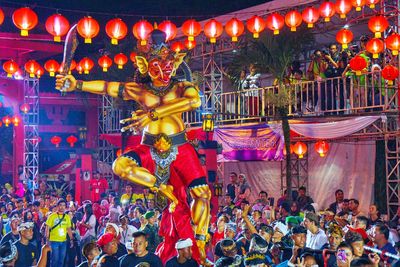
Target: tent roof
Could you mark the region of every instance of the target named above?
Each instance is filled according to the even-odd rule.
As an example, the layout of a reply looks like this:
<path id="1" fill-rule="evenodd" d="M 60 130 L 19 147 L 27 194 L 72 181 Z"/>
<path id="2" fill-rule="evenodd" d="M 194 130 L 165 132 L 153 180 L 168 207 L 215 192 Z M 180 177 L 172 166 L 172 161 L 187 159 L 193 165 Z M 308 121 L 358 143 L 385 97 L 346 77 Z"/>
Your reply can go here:
<path id="1" fill-rule="evenodd" d="M 43 172 L 43 174 L 56 174 L 60 175 L 63 174 L 63 175 L 72 173 L 75 167 L 77 160 L 78 159 L 68 159 L 56 165 Z"/>

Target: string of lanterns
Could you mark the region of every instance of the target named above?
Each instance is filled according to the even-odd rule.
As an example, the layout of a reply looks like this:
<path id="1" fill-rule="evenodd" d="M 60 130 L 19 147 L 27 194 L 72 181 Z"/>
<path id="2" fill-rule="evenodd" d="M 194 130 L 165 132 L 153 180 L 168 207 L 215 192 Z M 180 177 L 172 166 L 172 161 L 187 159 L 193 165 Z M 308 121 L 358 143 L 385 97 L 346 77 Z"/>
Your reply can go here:
<path id="1" fill-rule="evenodd" d="M 374 9 L 379 0 L 339 0 L 334 3 L 327 1 L 321 4 L 319 8 L 307 7 L 301 13 L 296 10 L 291 10 L 284 16 L 276 12 L 268 15 L 265 20 L 259 16 L 255 15 L 246 21 L 246 25 L 237 18 L 230 19 L 224 26 L 215 19 L 209 20 L 202 28 L 199 22 L 194 19 L 186 20 L 182 25 L 182 32 L 187 38 L 184 42 L 176 41 L 171 44 L 171 48 L 177 52 L 187 49 L 193 49 L 196 45 L 195 36 L 201 35 L 202 30 L 211 43 L 215 43 L 217 38 L 223 34 L 224 30 L 231 38 L 232 42 L 236 42 L 244 32 L 245 28 L 252 33 L 254 38 L 259 38 L 260 33 L 266 28 L 270 29 L 275 36 L 285 25 L 295 32 L 304 20 L 310 29 L 321 18 L 328 22 L 336 13 L 343 19 L 354 7 L 358 12 L 365 4 Z M 367 26 L 376 37 L 369 40 L 365 49 L 376 58 L 384 51 L 385 47 L 392 51 L 392 55 L 397 55 L 400 48 L 400 34 L 394 33 L 388 37 L 384 41 L 380 39 L 384 31 L 389 27 L 389 23 L 383 15 L 377 15 L 370 18 Z M 27 36 L 29 31 L 37 25 L 38 21 L 36 13 L 28 7 L 16 9 L 12 16 L 13 22 L 21 31 L 21 36 Z M 47 18 L 45 25 L 47 32 L 54 36 L 54 41 L 59 42 L 64 35 L 68 32 L 70 25 L 67 18 L 60 14 L 54 14 Z M 62 71 L 62 66 L 53 58 L 44 63 L 44 68 L 33 59 L 25 63 L 24 68 L 30 77 L 41 77 L 46 70 L 52 77 L 57 71 Z M 100 30 L 100 24 L 91 16 L 86 16 L 79 20 L 77 28 L 78 32 L 84 39 L 86 43 L 91 43 L 93 38 L 97 36 Z M 113 45 L 117 45 L 119 41 L 125 38 L 128 33 L 128 27 L 122 19 L 114 18 L 107 22 L 105 29 Z M 154 28 L 152 24 L 143 18 L 132 26 L 132 34 L 140 41 L 140 45 L 146 45 L 149 37 Z M 106 55 L 99 58 L 97 62 L 105 73 L 115 63 L 121 70 L 128 61 L 128 57 L 121 53 L 114 56 L 113 60 Z M 158 29 L 166 32 L 166 41 L 172 41 L 177 36 L 177 26 L 168 19 L 159 24 Z M 75 69 L 80 73 L 89 74 L 95 64 L 92 59 L 85 57 L 81 61 L 72 63 L 71 70 Z M 353 41 L 353 33 L 348 29 L 342 29 L 337 32 L 336 37 L 337 42 L 341 44 L 344 49 Z M 19 66 L 12 59 L 3 63 L 3 68 L 7 73 L 7 77 L 11 77 L 19 70 Z M 363 58 L 357 58 L 350 62 L 350 67 L 358 75 L 362 74 Z M 394 75 L 398 69 L 394 66 L 388 64 L 384 77 L 390 82 L 395 79 Z M 0 10 L 0 26 L 4 19 L 4 12 Z M 135 59 L 134 51 L 129 57 L 133 63 Z"/>
<path id="2" fill-rule="evenodd" d="M 249 32 L 253 33 L 254 38 L 258 38 L 259 34 L 266 28 L 272 30 L 274 34 L 279 34 L 279 32 L 285 25 L 294 31 L 304 22 L 311 28 L 321 17 L 326 22 L 330 21 L 332 17 L 337 13 L 343 19 L 354 8 L 359 12 L 363 6 L 369 5 L 372 10 L 380 0 L 339 0 L 334 3 L 329 1 L 323 2 L 318 8 L 312 7 L 305 8 L 301 13 L 296 10 L 290 10 L 284 17 L 278 13 L 273 13 L 268 15 L 265 20 L 259 16 L 255 15 L 246 21 L 246 27 Z M 236 18 L 232 18 L 224 26 L 215 19 L 210 19 L 202 28 L 199 22 L 194 19 L 188 19 L 182 25 L 182 32 L 191 41 L 203 31 L 206 37 L 213 43 L 222 35 L 224 31 L 235 41 L 244 33 L 244 23 Z M 28 36 L 30 30 L 36 27 L 38 23 L 38 16 L 30 7 L 22 7 L 14 11 L 12 15 L 12 20 L 14 24 L 21 32 L 21 36 Z M 66 35 L 70 27 L 70 24 L 67 18 L 61 14 L 57 13 L 47 18 L 45 24 L 46 31 L 53 36 L 55 42 L 60 42 L 62 37 Z M 96 19 L 90 16 L 86 16 L 78 21 L 77 29 L 80 36 L 84 38 L 85 43 L 89 43 L 100 33 L 100 24 Z M 126 37 L 128 33 L 128 25 L 120 18 L 113 18 L 106 23 L 105 30 L 113 45 L 117 45 L 119 41 Z M 136 39 L 140 41 L 141 45 L 145 45 L 151 33 L 154 29 L 153 25 L 144 18 L 134 24 L 132 28 L 132 32 Z M 158 29 L 165 32 L 167 36 L 167 42 L 173 40 L 177 34 L 177 28 L 175 24 L 169 20 L 165 20 L 158 25 Z M 5 18 L 4 13 L 0 8 L 0 26 Z"/>
<path id="3" fill-rule="evenodd" d="M 389 22 L 384 16 L 380 15 L 376 15 L 371 17 L 368 22 L 368 27 L 371 32 L 374 33 L 374 38 L 370 39 L 366 44 L 366 50 L 373 55 L 371 56 L 375 59 L 378 58 L 380 53 L 382 53 L 385 49 L 385 47 L 392 52 L 393 55 L 397 55 L 400 48 L 400 35 L 397 33 L 393 33 L 384 40 L 382 40 L 382 34 L 389 26 Z M 368 64 L 366 58 L 358 55 L 351 59 L 349 63 L 351 68 L 355 73 L 358 76 L 362 74 L 362 71 L 366 69 Z M 399 72 L 398 68 L 392 65 L 388 64 L 383 68 L 382 73 L 382 77 L 388 81 L 388 85 L 392 85 L 394 80 L 398 77 Z M 343 48 L 347 48 L 349 43 L 351 43 L 353 39 L 353 33 L 348 29 L 342 29 L 337 32 L 336 37 L 337 42 L 341 44 Z"/>
<path id="4" fill-rule="evenodd" d="M 18 126 L 21 121 L 21 119 L 19 115 L 15 114 L 16 115 L 7 115 L 2 118 L 0 122 L 0 126 L 3 126 L 8 127 L 11 125 Z M 20 105 L 20 111 L 25 114 L 27 114 L 30 110 L 30 105 L 26 103 Z M 0 107 L 3 107 L 3 103 L 1 101 L 0 103 Z"/>
<path id="5" fill-rule="evenodd" d="M 302 159 L 307 152 L 307 145 L 300 141 L 290 145 L 290 154 L 294 153 L 295 154 L 297 155 L 299 159 Z M 325 157 L 328 152 L 330 147 L 328 142 L 326 141 L 320 140 L 316 142 L 314 146 L 314 150 L 318 153 L 320 157 Z M 287 155 L 286 150 L 284 147 L 284 155 Z"/>
<path id="6" fill-rule="evenodd" d="M 74 147 L 75 144 L 78 140 L 77 136 L 71 135 L 66 138 L 67 143 L 71 146 L 69 147 Z M 58 148 L 61 142 L 62 142 L 62 138 L 61 137 L 56 135 L 57 136 L 53 136 L 50 140 L 50 142 Z"/>

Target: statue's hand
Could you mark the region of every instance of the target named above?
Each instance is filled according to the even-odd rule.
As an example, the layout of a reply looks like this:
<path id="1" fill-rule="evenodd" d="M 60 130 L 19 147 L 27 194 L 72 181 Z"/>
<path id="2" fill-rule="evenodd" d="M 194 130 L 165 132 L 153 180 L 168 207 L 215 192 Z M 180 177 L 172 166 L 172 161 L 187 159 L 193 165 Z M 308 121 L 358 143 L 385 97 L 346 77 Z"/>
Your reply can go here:
<path id="1" fill-rule="evenodd" d="M 119 122 L 122 123 L 130 123 L 130 124 L 120 129 L 123 132 L 127 131 L 131 129 L 137 130 L 141 130 L 142 129 L 152 121 L 149 115 L 149 113 L 142 110 L 137 110 L 137 111 L 131 113 L 131 118 L 124 119 Z"/>
<path id="2" fill-rule="evenodd" d="M 56 76 L 56 84 L 55 89 L 56 89 L 62 92 L 71 92 L 75 90 L 76 89 L 77 81 L 72 75 L 62 75 L 60 74 Z"/>

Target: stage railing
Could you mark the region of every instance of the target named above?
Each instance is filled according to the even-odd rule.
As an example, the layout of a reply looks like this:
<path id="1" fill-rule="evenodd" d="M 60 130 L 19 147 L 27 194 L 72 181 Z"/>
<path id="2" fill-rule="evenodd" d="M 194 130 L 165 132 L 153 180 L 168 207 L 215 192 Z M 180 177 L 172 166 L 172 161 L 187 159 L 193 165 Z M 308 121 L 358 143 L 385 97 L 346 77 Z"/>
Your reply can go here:
<path id="1" fill-rule="evenodd" d="M 272 86 L 254 89 L 248 89 L 240 91 L 221 93 L 222 110 L 216 111 L 218 123 L 227 124 L 237 124 L 261 121 L 267 118 L 274 119 L 276 112 L 275 104 L 277 100 L 277 96 L 287 103 L 289 115 L 295 117 L 350 115 L 359 115 L 371 113 L 386 112 L 398 112 L 398 87 L 397 83 L 390 85 L 381 77 L 381 73 L 377 71 L 372 73 L 366 73 L 359 76 L 340 77 L 325 79 L 321 79 L 314 81 L 293 81 L 289 84 L 281 86 Z M 196 111 L 184 114 L 184 121 L 189 125 L 195 126 L 201 124 L 201 114 L 205 107 L 210 105 L 210 97 L 205 96 L 203 99 L 203 107 Z"/>

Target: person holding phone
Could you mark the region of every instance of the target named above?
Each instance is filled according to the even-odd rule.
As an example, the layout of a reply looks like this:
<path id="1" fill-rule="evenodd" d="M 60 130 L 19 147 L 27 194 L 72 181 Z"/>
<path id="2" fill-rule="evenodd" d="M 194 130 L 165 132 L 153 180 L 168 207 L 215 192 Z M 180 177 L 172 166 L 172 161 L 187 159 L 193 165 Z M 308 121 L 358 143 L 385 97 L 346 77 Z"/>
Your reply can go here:
<path id="1" fill-rule="evenodd" d="M 350 267 L 351 261 L 352 261 L 354 257 L 352 246 L 343 241 L 338 247 L 336 254 L 336 256 L 337 262 L 336 260 L 337 267 Z"/>

